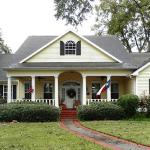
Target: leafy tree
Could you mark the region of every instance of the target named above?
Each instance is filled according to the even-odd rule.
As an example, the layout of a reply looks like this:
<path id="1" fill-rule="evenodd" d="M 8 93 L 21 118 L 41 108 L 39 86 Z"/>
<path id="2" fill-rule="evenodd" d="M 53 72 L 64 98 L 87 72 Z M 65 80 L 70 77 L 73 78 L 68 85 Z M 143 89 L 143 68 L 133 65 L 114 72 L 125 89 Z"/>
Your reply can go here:
<path id="1" fill-rule="evenodd" d="M 67 24 L 72 24 L 70 25 L 76 26 L 83 22 L 86 18 L 86 14 L 92 11 L 93 7 L 92 8 L 91 2 L 95 0 L 54 0 L 56 13 L 55 16 L 57 19 L 61 19 L 66 21 Z"/>
<path id="2" fill-rule="evenodd" d="M 132 49 L 135 48 L 140 52 L 145 51 L 150 52 L 150 1 L 148 0 L 100 0 L 98 4 L 97 2 L 94 8 L 92 5 L 91 0 L 64 0 L 66 1 L 59 0 L 55 0 L 56 6 L 56 15 L 57 19 L 63 19 L 67 20 L 67 24 L 71 24 L 75 26 L 82 23 L 83 20 L 85 20 L 87 14 L 92 12 L 93 8 L 95 10 L 96 14 L 96 21 L 93 27 L 93 29 L 98 35 L 106 33 L 116 35 L 120 38 L 124 45 L 128 50 L 130 52 L 132 52 Z M 86 6 L 85 11 L 82 11 L 82 9 L 77 9 L 80 5 L 84 7 L 85 6 Z M 70 11 L 72 7 L 73 5 L 73 11 Z M 76 17 L 80 14 L 80 18 Z"/>
<path id="3" fill-rule="evenodd" d="M 1 30 L 0 32 L 0 54 L 11 53 L 11 49 L 4 43 L 4 41 L 1 36 Z"/>

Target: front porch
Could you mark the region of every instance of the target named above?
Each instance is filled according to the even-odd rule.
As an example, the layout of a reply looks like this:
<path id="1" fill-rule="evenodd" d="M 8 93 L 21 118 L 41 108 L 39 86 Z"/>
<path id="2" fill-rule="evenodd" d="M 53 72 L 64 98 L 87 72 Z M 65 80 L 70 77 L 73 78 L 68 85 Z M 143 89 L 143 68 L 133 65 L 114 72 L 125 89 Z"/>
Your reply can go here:
<path id="1" fill-rule="evenodd" d="M 134 80 L 125 75 L 109 74 L 104 75 L 102 74 L 88 74 L 82 73 L 75 71 L 67 71 L 65 72 L 55 73 L 47 75 L 47 73 L 39 74 L 34 74 L 30 75 L 26 74 L 17 74 L 10 76 L 8 76 L 8 92 L 7 101 L 8 103 L 14 101 L 24 101 L 22 100 L 29 101 L 42 102 L 58 107 L 63 106 L 67 108 L 74 108 L 78 105 L 89 105 L 91 101 L 92 102 L 107 101 L 116 101 L 121 95 L 125 94 L 130 93 L 134 94 L 134 89 L 132 88 L 134 83 Z M 103 93 L 98 97 L 96 95 L 97 91 L 109 80 L 111 80 L 111 85 L 107 90 L 107 91 Z M 16 86 L 17 90 L 16 99 L 12 99 L 12 92 L 11 88 L 12 82 L 12 78 L 15 78 L 18 82 Z"/>

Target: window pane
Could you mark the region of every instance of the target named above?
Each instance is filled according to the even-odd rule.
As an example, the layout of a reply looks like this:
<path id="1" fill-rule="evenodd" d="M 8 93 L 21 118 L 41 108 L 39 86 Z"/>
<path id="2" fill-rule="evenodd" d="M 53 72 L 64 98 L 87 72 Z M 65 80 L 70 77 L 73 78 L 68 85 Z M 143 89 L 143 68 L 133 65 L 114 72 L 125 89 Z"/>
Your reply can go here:
<path id="1" fill-rule="evenodd" d="M 16 99 L 16 85 L 13 85 L 13 93 L 12 98 L 15 99 Z"/>
<path id="2" fill-rule="evenodd" d="M 100 96 L 96 96 L 97 93 L 100 89 L 100 83 L 92 83 L 92 99 L 94 99 L 98 98 L 99 100 Z"/>
<path id="3" fill-rule="evenodd" d="M 25 99 L 31 99 L 31 93 L 25 93 Z"/>
<path id="4" fill-rule="evenodd" d="M 118 99 L 119 97 L 119 93 L 111 93 L 111 98 L 114 99 Z"/>
<path id="5" fill-rule="evenodd" d="M 65 45 L 65 54 L 67 55 L 71 54 L 69 55 L 76 54 L 76 45 L 74 41 L 67 41 Z"/>
<path id="6" fill-rule="evenodd" d="M 78 88 L 78 100 L 80 100 L 80 88 Z"/>
<path id="7" fill-rule="evenodd" d="M 52 93 L 44 93 L 44 99 L 52 99 Z"/>
<path id="8" fill-rule="evenodd" d="M 45 83 L 44 86 L 44 99 L 52 99 L 53 97 L 53 85 L 50 83 Z"/>
<path id="9" fill-rule="evenodd" d="M 119 87 L 118 83 L 112 83 L 111 86 L 111 98 L 114 99 L 118 99 L 119 97 Z"/>
<path id="10" fill-rule="evenodd" d="M 29 88 L 31 88 L 31 82 L 27 82 L 24 84 L 25 88 L 25 97 L 23 98 L 27 99 L 31 99 L 31 93 L 29 93 Z"/>
<path id="11" fill-rule="evenodd" d="M 3 85 L 0 85 L 0 98 L 3 98 Z"/>
<path id="12" fill-rule="evenodd" d="M 7 85 L 4 85 L 4 92 L 7 92 Z"/>

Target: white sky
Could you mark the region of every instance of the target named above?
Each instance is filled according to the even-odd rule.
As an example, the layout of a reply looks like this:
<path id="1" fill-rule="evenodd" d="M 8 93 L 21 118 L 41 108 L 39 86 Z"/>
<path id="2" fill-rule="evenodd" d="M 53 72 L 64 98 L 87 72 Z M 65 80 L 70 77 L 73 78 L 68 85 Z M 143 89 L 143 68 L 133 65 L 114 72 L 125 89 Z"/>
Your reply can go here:
<path id="1" fill-rule="evenodd" d="M 72 28 L 73 27 L 67 26 L 65 24 L 65 22 L 61 21 L 56 21 L 56 20 L 54 16 L 55 12 L 54 9 L 55 9 L 53 0 L 0 0 L 0 27 L 2 30 L 2 37 L 7 45 L 15 52 L 18 48 L 28 36 L 33 35 L 59 35 Z M 91 25 L 92 27 L 95 18 L 90 16 L 88 20 L 83 23 L 83 25 L 78 28 L 78 33 L 82 35 L 94 34 L 91 30 Z"/>

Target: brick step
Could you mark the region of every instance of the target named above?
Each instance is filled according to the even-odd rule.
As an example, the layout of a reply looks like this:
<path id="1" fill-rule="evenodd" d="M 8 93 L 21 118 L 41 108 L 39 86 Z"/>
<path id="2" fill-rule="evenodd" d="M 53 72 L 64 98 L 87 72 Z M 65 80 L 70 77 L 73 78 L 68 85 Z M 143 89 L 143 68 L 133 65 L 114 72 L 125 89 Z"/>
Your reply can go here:
<path id="1" fill-rule="evenodd" d="M 59 117 L 76 117 L 76 114 L 75 116 L 69 115 L 65 116 L 67 115 L 62 115 Z"/>
<path id="2" fill-rule="evenodd" d="M 70 111 L 68 112 L 76 111 L 76 109 L 63 109 L 60 111 Z"/>
<path id="3" fill-rule="evenodd" d="M 77 119 L 77 117 L 60 117 L 60 119 Z"/>
<path id="4" fill-rule="evenodd" d="M 76 116 L 78 114 L 59 114 L 62 116 Z"/>
<path id="5" fill-rule="evenodd" d="M 76 115 L 78 113 L 76 112 L 61 112 L 61 114 L 72 114 Z"/>
<path id="6" fill-rule="evenodd" d="M 60 119 L 76 119 L 77 117 L 77 113 L 76 109 L 63 109 L 61 110 Z"/>

